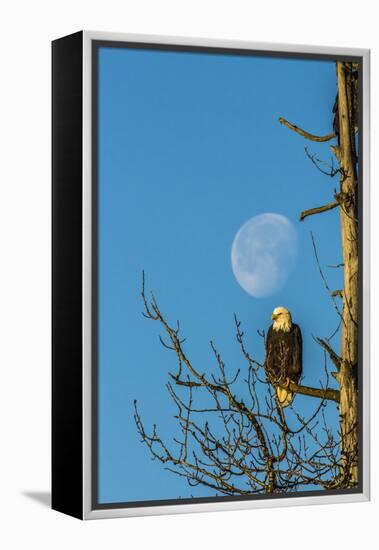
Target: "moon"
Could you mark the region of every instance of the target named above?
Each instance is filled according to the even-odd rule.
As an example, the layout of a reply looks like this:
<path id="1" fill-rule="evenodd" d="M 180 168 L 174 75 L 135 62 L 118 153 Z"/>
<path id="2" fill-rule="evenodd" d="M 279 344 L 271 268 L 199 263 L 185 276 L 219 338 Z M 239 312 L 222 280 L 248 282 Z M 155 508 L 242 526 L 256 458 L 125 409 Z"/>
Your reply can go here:
<path id="1" fill-rule="evenodd" d="M 241 226 L 234 239 L 231 250 L 231 258 L 232 270 L 239 285 L 250 295 L 256 298 L 265 298 L 279 291 L 285 284 L 295 264 L 297 253 L 297 233 L 289 219 L 282 215 L 274 213 L 265 213 L 253 217 Z"/>

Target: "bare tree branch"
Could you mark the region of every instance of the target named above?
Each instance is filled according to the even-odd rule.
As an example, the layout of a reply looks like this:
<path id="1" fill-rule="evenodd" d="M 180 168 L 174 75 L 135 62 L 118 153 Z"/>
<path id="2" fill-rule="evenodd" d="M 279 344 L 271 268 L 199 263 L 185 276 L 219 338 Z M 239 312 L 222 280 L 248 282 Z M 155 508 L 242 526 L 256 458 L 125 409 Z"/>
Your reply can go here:
<path id="1" fill-rule="evenodd" d="M 312 397 L 316 397 L 322 399 L 335 401 L 335 402 L 339 403 L 340 397 L 340 392 L 337 390 L 326 388 L 324 389 L 311 387 L 302 385 L 298 385 L 293 382 L 289 382 L 288 388 L 295 393 L 301 394 Z"/>
<path id="2" fill-rule="evenodd" d="M 339 206 L 339 202 L 338 201 L 334 201 L 334 202 L 318 207 L 312 208 L 308 210 L 301 212 L 300 217 L 299 216 L 300 221 L 304 221 L 305 218 L 309 216 L 322 213 L 333 209 Z"/>
<path id="3" fill-rule="evenodd" d="M 335 471 L 339 463 L 339 444 L 325 427 L 323 440 L 315 431 L 319 423 L 318 419 L 328 401 L 339 402 L 339 391 L 328 387 L 328 373 L 325 365 L 326 383 L 319 389 L 290 382 L 287 388 L 296 393 L 319 399 L 319 403 L 314 412 L 306 419 L 290 407 L 294 414 L 285 413 L 278 401 L 262 365 L 247 350 L 240 321 L 234 315 L 237 341 L 247 365 L 247 378 L 243 380 L 247 387 L 250 403 L 237 394 L 243 389 L 239 380 L 241 369 L 237 368 L 232 376 L 227 376 L 227 368 L 213 341 L 211 347 L 219 375 L 199 371 L 193 364 L 184 349 L 179 324 L 174 328 L 164 317 L 153 294 L 147 300 L 143 275 L 142 297 L 145 308 L 144 314 L 148 319 L 158 322 L 164 329 L 168 342 L 161 338 L 162 345 L 176 355 L 178 371 L 169 375 L 173 383 L 167 383 L 167 390 L 177 409 L 176 418 L 181 436 L 172 438 L 177 450 L 171 450 L 159 435 L 155 424 L 150 434 L 145 430 L 136 402 L 134 418 L 141 440 L 149 449 L 153 458 L 162 462 L 169 471 L 187 480 L 189 486 L 203 485 L 226 495 L 240 495 L 283 492 L 290 492 L 310 485 L 330 488 L 332 481 L 337 484 Z M 195 405 L 195 390 L 205 392 L 199 407 Z M 180 392 L 187 392 L 187 400 Z M 237 382 L 236 390 L 232 389 Z"/>
<path id="4" fill-rule="evenodd" d="M 333 158 L 332 159 L 331 164 L 329 164 L 313 155 L 310 154 L 307 147 L 305 147 L 305 151 L 306 155 L 321 173 L 328 176 L 332 178 L 336 175 L 341 172 L 339 167 L 337 168 L 334 167 Z M 326 170 L 321 166 L 324 166 L 328 169 Z"/>
<path id="5" fill-rule="evenodd" d="M 291 130 L 297 133 L 303 137 L 309 140 L 316 142 L 326 142 L 336 137 L 336 135 L 334 132 L 324 136 L 317 136 L 310 133 L 304 130 L 289 122 L 285 119 L 281 117 L 280 116 L 279 121 L 282 125 L 284 125 Z"/>
<path id="6" fill-rule="evenodd" d="M 317 336 L 316 340 L 320 345 L 328 354 L 331 360 L 337 369 L 338 371 L 340 368 L 342 359 L 338 355 L 332 348 L 329 343 L 325 341 L 325 340 L 318 337 Z"/>

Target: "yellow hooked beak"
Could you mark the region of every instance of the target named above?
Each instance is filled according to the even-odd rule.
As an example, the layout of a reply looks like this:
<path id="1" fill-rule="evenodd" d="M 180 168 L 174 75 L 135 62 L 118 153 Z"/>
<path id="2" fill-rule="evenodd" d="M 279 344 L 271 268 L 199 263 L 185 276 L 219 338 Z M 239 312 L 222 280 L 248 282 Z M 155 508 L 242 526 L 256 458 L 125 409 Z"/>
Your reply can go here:
<path id="1" fill-rule="evenodd" d="M 276 320 L 279 316 L 279 314 L 275 314 L 273 313 L 271 317 L 272 320 Z"/>

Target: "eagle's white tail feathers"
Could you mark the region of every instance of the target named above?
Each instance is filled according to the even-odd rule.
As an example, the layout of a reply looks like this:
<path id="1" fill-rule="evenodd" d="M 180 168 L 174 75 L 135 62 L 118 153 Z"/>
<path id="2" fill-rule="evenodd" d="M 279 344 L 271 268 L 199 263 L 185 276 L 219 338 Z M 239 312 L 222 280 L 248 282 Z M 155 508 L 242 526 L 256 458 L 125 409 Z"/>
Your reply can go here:
<path id="1" fill-rule="evenodd" d="M 292 402 L 293 398 L 293 392 L 287 389 L 279 387 L 277 387 L 276 390 L 277 397 L 281 407 L 286 407 Z"/>

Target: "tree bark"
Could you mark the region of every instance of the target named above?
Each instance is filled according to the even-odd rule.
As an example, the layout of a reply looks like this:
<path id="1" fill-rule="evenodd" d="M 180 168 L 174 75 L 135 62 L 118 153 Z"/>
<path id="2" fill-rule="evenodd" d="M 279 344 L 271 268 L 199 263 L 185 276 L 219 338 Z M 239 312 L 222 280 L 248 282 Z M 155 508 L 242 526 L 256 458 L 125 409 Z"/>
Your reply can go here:
<path id="1" fill-rule="evenodd" d="M 356 93 L 352 80 L 352 63 L 337 62 L 338 96 L 339 138 L 340 190 L 340 194 L 344 199 L 341 205 L 340 212 L 342 247 L 344 262 L 344 279 L 341 346 L 341 366 L 339 375 L 340 391 L 340 419 L 343 470 L 347 478 L 348 484 L 355 485 L 358 481 L 358 435 L 357 431 L 358 407 L 357 369 L 358 357 L 358 316 L 359 310 L 358 297 L 358 212 L 357 203 L 358 199 L 354 135 L 353 115 L 352 111 L 354 102 L 352 95 Z"/>

